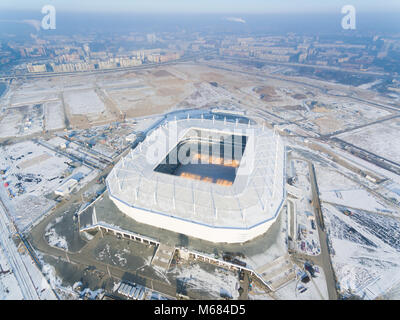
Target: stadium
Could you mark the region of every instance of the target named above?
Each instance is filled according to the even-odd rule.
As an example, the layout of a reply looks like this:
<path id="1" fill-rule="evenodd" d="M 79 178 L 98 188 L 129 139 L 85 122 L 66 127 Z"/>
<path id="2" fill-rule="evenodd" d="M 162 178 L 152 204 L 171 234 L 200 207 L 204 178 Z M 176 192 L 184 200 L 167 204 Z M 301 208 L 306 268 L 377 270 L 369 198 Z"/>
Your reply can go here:
<path id="1" fill-rule="evenodd" d="M 271 130 L 259 125 L 237 121 L 227 121 L 225 117 L 206 119 L 202 117 L 197 119 L 176 119 L 167 121 L 148 134 L 146 139 L 116 164 L 106 180 L 109 197 L 123 213 L 139 222 L 193 237 L 213 242 L 230 243 L 243 243 L 265 233 L 277 218 L 285 200 L 285 148 L 280 137 Z"/>

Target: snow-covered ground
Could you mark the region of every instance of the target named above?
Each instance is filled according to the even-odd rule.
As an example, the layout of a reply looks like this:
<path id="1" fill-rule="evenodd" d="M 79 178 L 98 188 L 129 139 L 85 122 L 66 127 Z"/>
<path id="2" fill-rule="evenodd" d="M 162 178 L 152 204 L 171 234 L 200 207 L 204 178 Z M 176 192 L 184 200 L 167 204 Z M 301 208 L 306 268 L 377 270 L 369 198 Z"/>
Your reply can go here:
<path id="1" fill-rule="evenodd" d="M 4 117 L 1 118 L 0 125 L 0 138 L 13 137 L 20 136 L 24 136 L 41 132 L 43 129 L 43 109 L 42 105 L 30 105 L 26 106 L 7 109 L 5 112 Z"/>
<path id="2" fill-rule="evenodd" d="M 23 115 L 15 110 L 11 110 L 13 111 L 7 111 L 7 112 L 0 122 L 0 137 L 4 138 L 5 137 L 9 137 L 18 136 L 18 135 L 20 131 L 19 125 L 22 121 L 23 119 Z"/>
<path id="3" fill-rule="evenodd" d="M 313 278 L 308 274 L 311 280 L 307 283 L 303 283 L 301 280 L 301 274 L 304 274 L 304 271 L 297 267 L 297 272 L 298 278 L 275 292 L 274 295 L 276 299 L 289 300 L 328 300 L 328 292 L 325 277 L 322 269 L 318 266 L 314 266 L 315 271 L 315 278 Z"/>
<path id="4" fill-rule="evenodd" d="M 333 249 L 331 255 L 334 269 L 340 285 L 340 290 L 345 296 L 348 294 L 354 294 L 366 299 L 374 299 L 382 295 L 393 286 L 393 284 L 400 281 L 400 245 L 398 235 L 400 224 L 397 220 L 392 218 L 360 211 L 355 212 L 349 216 L 345 215 L 339 208 L 328 204 L 323 204 L 323 213 L 328 232 L 331 248 Z"/>
<path id="5" fill-rule="evenodd" d="M 48 283 L 32 259 L 22 245 L 18 249 L 11 237 L 13 230 L 11 227 L 11 222 L 3 207 L 0 205 L 0 242 L 1 246 L 0 261 L 3 271 L 3 264 L 5 273 L 0 275 L 0 288 L 4 290 L 0 294 L 7 298 L 10 294 L 14 298 L 34 300 L 39 299 L 56 299 L 56 297 L 52 291 Z"/>
<path id="6" fill-rule="evenodd" d="M 318 165 L 314 165 L 316 171 L 318 186 L 319 191 L 323 193 L 324 192 L 329 192 L 335 190 L 346 190 L 358 188 L 358 184 L 338 172 L 332 168 L 328 167 L 324 167 L 317 164 Z"/>
<path id="7" fill-rule="evenodd" d="M 134 128 L 134 132 L 143 132 L 155 125 L 156 123 L 162 119 L 162 116 L 159 116 L 155 117 L 151 117 L 139 119 L 138 118 L 137 123 Z"/>
<path id="8" fill-rule="evenodd" d="M 48 102 L 44 104 L 45 122 L 45 129 L 48 130 L 56 130 L 63 129 L 65 126 L 65 119 L 63 107 L 61 101 L 57 101 L 53 102 Z"/>
<path id="9" fill-rule="evenodd" d="M 400 184 L 394 182 L 389 180 L 388 182 L 382 183 L 377 191 L 381 194 L 397 203 L 399 206 L 400 204 Z"/>
<path id="10" fill-rule="evenodd" d="M 194 264 L 192 265 L 184 265 L 183 267 L 179 266 L 170 271 L 176 275 L 176 280 L 182 282 L 187 290 L 196 291 L 205 294 L 211 298 L 218 299 L 222 297 L 229 297 L 236 300 L 239 296 L 238 290 L 240 286 L 237 275 L 231 272 L 221 268 L 216 268 L 213 272 L 209 272 L 201 268 L 199 264 Z"/>
<path id="11" fill-rule="evenodd" d="M 45 101 L 54 101 L 58 99 L 58 97 L 56 93 L 45 93 L 47 92 L 39 93 L 41 92 L 36 93 L 28 92 L 16 91 L 11 100 L 11 106 L 16 107 L 27 105 L 39 104 Z"/>
<path id="12" fill-rule="evenodd" d="M 398 143 L 400 136 L 400 121 L 399 118 L 379 123 L 364 128 L 340 135 L 339 137 L 345 141 L 353 144 L 357 146 L 396 162 L 400 159 L 400 144 Z"/>
<path id="13" fill-rule="evenodd" d="M 400 216 L 400 210 L 389 202 L 400 204 L 400 177 L 393 173 L 385 170 L 354 156 L 340 152 L 336 148 L 335 152 L 355 166 L 366 172 L 372 172 L 376 175 L 378 179 L 387 180 L 377 184 L 343 167 L 340 167 L 335 164 L 331 164 L 334 168 L 326 165 L 316 164 L 315 167 L 317 175 L 318 187 L 321 194 L 321 199 L 327 201 L 347 206 L 375 212 L 387 213 L 396 216 Z M 374 195 L 368 190 L 375 190 Z M 382 197 L 377 197 L 376 193 L 379 193 Z M 383 198 L 387 199 L 384 202 Z"/>
<path id="14" fill-rule="evenodd" d="M 103 261 L 109 261 L 113 264 L 117 266 L 124 267 L 127 265 L 127 259 L 125 255 L 130 253 L 130 251 L 129 250 L 125 248 L 121 250 L 119 249 L 115 250 L 111 248 L 110 244 L 106 244 L 106 245 L 103 250 L 101 250 L 98 254 L 98 260 Z"/>
<path id="15" fill-rule="evenodd" d="M 68 106 L 71 114 L 76 115 L 82 114 L 99 113 L 105 111 L 105 106 L 104 104 L 94 90 L 84 90 L 86 91 L 65 92 L 64 95 L 65 102 Z"/>
<path id="16" fill-rule="evenodd" d="M 63 249 L 67 251 L 68 251 L 68 244 L 65 237 L 63 236 L 58 235 L 55 229 L 54 225 L 59 223 L 64 217 L 59 217 L 56 219 L 46 227 L 44 236 L 49 244 L 51 246 Z"/>
<path id="17" fill-rule="evenodd" d="M 363 189 L 342 190 L 338 189 L 339 190 L 321 192 L 320 199 L 323 201 L 337 204 L 347 206 L 351 208 L 356 208 L 365 210 L 369 211 L 380 212 L 392 212 L 388 208 L 379 202 L 378 200 L 365 190 Z"/>
<path id="18" fill-rule="evenodd" d="M 0 300 L 22 300 L 23 296 L 17 280 L 10 266 L 2 248 L 0 246 Z"/>
<path id="19" fill-rule="evenodd" d="M 386 182 L 378 186 L 359 177 L 345 169 L 328 167 L 326 165 L 316 164 L 316 171 L 325 224 L 327 229 L 331 251 L 331 256 L 334 269 L 340 288 L 340 292 L 345 296 L 356 295 L 366 299 L 373 299 L 381 296 L 392 287 L 394 283 L 400 281 L 400 276 L 396 278 L 400 273 L 400 244 L 398 233 L 400 222 L 395 218 L 399 213 L 396 208 L 370 192 L 365 187 L 373 189 L 377 191 L 383 188 L 395 189 L 395 183 Z M 372 172 L 376 172 L 372 166 L 350 155 L 345 157 L 355 164 Z M 388 174 L 381 170 L 377 174 Z"/>
<path id="20" fill-rule="evenodd" d="M 26 253 L 21 255 L 24 262 L 27 271 L 34 284 L 39 296 L 39 300 L 55 300 L 58 298 L 53 291 L 51 286 L 44 275 L 29 255 Z"/>
<path id="21" fill-rule="evenodd" d="M 85 176 L 90 173 L 91 169 L 84 167 L 72 168 L 66 164 L 72 161 L 71 160 L 31 141 L 26 141 L 0 148 L 0 169 L 6 172 L 0 175 L 2 184 L 0 186 L 0 197 L 9 209 L 19 227 L 23 229 L 35 221 L 43 214 L 49 211 L 57 202 L 44 197 L 51 194 L 72 175 L 81 171 Z M 81 183 L 85 183 L 85 179 Z"/>
<path id="22" fill-rule="evenodd" d="M 184 102 L 191 106 L 201 107 L 210 104 L 215 104 L 223 100 L 230 100 L 232 96 L 229 91 L 228 91 L 223 88 L 219 87 L 215 87 L 208 83 L 203 82 L 198 86 L 196 91 L 184 100 Z"/>
<path id="23" fill-rule="evenodd" d="M 316 171 L 325 224 L 327 228 L 333 266 L 340 288 L 340 292 L 345 296 L 356 295 L 366 299 L 372 299 L 383 296 L 396 283 L 400 283 L 400 241 L 398 235 L 400 223 L 396 217 L 399 213 L 397 208 L 368 190 L 372 189 L 377 192 L 385 191 L 387 199 L 392 198 L 398 184 L 391 180 L 392 176 L 384 170 L 376 170 L 374 166 L 354 157 L 335 150 L 341 156 L 363 170 L 376 173 L 378 177 L 387 178 L 387 181 L 378 185 L 328 159 L 313 158 L 312 154 L 304 152 L 300 153 L 313 160 Z"/>
<path id="24" fill-rule="evenodd" d="M 255 286 L 248 294 L 248 299 L 251 300 L 273 300 L 273 297 L 269 294 L 268 294 L 262 289 L 257 286 Z"/>

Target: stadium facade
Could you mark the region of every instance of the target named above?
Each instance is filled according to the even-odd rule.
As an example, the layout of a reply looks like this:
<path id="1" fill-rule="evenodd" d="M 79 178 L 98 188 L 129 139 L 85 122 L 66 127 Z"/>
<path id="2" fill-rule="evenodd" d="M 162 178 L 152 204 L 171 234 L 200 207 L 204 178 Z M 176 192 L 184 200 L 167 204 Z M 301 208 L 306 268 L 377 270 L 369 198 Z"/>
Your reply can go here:
<path id="1" fill-rule="evenodd" d="M 213 242 L 240 243 L 248 241 L 266 232 L 277 218 L 285 200 L 285 147 L 280 137 L 273 130 L 254 124 L 212 119 L 187 119 L 168 121 L 151 132 L 146 139 L 116 164 L 106 180 L 109 196 L 120 210 L 136 221 L 164 229 Z"/>

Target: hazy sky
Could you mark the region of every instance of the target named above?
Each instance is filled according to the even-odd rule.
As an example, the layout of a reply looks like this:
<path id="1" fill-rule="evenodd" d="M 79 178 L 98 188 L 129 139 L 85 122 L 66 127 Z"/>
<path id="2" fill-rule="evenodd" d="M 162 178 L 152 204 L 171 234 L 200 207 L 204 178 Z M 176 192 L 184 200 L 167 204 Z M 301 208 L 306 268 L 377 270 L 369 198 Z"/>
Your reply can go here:
<path id="1" fill-rule="evenodd" d="M 341 7 L 348 4 L 354 5 L 357 11 L 372 12 L 376 11 L 383 12 L 400 12 L 400 0 L 289 0 L 0 0 L 0 10 L 36 10 L 40 11 L 43 6 L 47 4 L 54 5 L 57 11 L 112 12 L 153 13 L 230 13 L 238 14 L 290 12 L 306 12 L 313 13 L 320 12 L 333 13 L 340 12 Z"/>

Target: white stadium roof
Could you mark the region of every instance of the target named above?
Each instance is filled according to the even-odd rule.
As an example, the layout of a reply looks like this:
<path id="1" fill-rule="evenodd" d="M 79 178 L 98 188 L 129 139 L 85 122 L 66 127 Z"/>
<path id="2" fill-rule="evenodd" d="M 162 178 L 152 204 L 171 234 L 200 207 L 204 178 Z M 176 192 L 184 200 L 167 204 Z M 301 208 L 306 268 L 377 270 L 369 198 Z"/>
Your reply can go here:
<path id="1" fill-rule="evenodd" d="M 264 224 L 270 226 L 277 216 L 285 200 L 285 148 L 280 137 L 272 130 L 256 125 L 204 119 L 186 119 L 170 121 L 154 130 L 146 139 L 117 164 L 107 178 L 107 186 L 110 197 L 122 211 L 139 221 L 211 241 L 222 242 L 237 242 L 246 241 L 266 231 L 267 227 L 259 229 Z M 155 166 L 161 162 L 169 152 L 192 128 L 230 134 L 247 135 L 247 143 L 233 184 L 227 187 L 219 184 L 190 179 L 154 171 Z M 203 227 L 207 230 L 233 230 L 242 231 L 240 236 L 225 240 L 215 235 L 203 235 L 201 231 L 191 232 L 191 225 L 196 229 Z M 230 237 L 222 232 L 220 237 Z M 177 132 L 176 137 L 172 137 L 172 132 Z M 252 229 L 259 231 L 251 234 Z M 179 223 L 174 227 L 174 220 Z"/>

